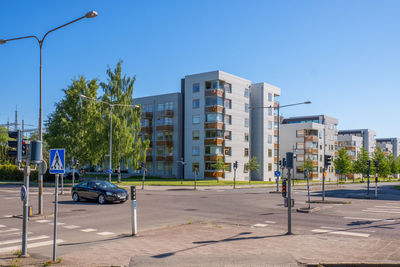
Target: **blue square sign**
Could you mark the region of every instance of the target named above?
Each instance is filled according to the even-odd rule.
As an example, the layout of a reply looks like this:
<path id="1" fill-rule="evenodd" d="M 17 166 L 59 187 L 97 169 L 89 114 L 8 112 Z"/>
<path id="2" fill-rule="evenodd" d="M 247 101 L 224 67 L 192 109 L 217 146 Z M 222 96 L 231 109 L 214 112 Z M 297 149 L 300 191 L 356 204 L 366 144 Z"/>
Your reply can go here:
<path id="1" fill-rule="evenodd" d="M 50 149 L 50 165 L 49 172 L 52 174 L 64 174 L 65 172 L 65 149 Z"/>

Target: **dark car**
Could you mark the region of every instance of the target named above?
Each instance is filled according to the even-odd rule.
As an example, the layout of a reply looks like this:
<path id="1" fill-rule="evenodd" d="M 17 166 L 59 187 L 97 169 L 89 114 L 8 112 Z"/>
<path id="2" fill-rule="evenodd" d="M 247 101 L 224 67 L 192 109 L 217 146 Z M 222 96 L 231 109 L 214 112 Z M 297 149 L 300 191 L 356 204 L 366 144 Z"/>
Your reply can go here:
<path id="1" fill-rule="evenodd" d="M 67 172 L 64 176 L 65 180 L 66 179 L 72 180 L 72 172 Z M 75 180 L 79 180 L 80 179 L 80 175 L 79 172 L 75 171 Z"/>
<path id="2" fill-rule="evenodd" d="M 82 199 L 93 200 L 97 201 L 99 204 L 103 204 L 106 202 L 125 202 L 128 198 L 128 192 L 124 189 L 120 188 L 117 186 L 107 181 L 85 181 L 79 183 L 73 187 L 71 192 L 73 201 L 77 202 Z"/>

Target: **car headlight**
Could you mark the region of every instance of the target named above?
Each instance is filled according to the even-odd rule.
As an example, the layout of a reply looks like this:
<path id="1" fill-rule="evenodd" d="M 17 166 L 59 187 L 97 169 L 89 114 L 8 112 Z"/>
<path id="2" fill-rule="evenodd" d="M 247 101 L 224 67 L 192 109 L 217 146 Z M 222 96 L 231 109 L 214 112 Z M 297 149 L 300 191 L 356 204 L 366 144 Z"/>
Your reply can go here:
<path id="1" fill-rule="evenodd" d="M 107 197 L 108 196 L 112 196 L 114 194 L 110 192 L 106 192 Z"/>

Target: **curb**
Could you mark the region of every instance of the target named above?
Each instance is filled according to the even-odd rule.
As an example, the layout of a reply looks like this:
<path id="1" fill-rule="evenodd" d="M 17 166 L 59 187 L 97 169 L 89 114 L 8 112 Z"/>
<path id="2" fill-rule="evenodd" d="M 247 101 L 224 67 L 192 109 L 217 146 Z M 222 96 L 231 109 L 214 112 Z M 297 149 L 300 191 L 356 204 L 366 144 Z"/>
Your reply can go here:
<path id="1" fill-rule="evenodd" d="M 327 200 L 323 200 L 325 201 L 319 200 L 311 200 L 310 203 L 325 204 L 352 204 L 352 202 L 350 201 L 343 201 Z M 308 203 L 308 201 L 305 202 Z"/>
<path id="2" fill-rule="evenodd" d="M 359 262 L 345 262 L 341 263 L 337 262 L 329 262 L 325 263 L 318 263 L 304 264 L 305 266 L 310 267 L 357 267 L 392 267 L 399 266 L 400 264 L 400 263 L 391 263 L 385 262 L 387 263 L 381 262 L 377 262 L 369 263 L 363 262 L 365 263 Z"/>
<path id="3" fill-rule="evenodd" d="M 45 215 L 38 215 L 28 216 L 28 220 L 31 221 L 39 220 L 44 219 L 54 218 L 54 214 L 47 214 Z M 14 215 L 11 217 L 21 219 L 23 218 L 23 215 Z"/>
<path id="4" fill-rule="evenodd" d="M 318 207 L 314 207 L 309 209 L 308 207 L 303 207 L 305 208 L 300 208 L 296 209 L 297 212 L 304 213 L 311 213 L 319 211 L 321 209 Z"/>

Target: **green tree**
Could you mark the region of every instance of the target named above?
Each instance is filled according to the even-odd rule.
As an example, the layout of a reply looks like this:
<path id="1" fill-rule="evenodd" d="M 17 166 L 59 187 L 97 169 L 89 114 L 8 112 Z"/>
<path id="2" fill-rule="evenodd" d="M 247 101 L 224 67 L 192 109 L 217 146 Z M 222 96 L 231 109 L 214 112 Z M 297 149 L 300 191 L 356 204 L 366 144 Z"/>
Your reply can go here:
<path id="1" fill-rule="evenodd" d="M 246 166 L 248 170 L 258 172 L 260 167 L 260 164 L 259 166 L 257 158 L 258 157 L 254 156 L 253 157 L 249 159 L 249 160 L 246 164 Z"/>
<path id="2" fill-rule="evenodd" d="M 91 80 L 87 80 L 82 76 L 77 79 L 74 79 L 68 88 L 63 90 L 65 95 L 63 99 L 57 103 L 55 111 L 48 116 L 48 120 L 45 123 L 48 129 L 44 137 L 48 144 L 49 148 L 59 148 L 61 147 L 66 149 L 66 163 L 71 156 L 77 159 L 81 162 L 81 166 L 88 164 L 94 165 L 100 163 L 104 156 L 104 148 L 99 145 L 103 141 L 102 136 L 105 132 L 103 115 L 101 115 L 99 105 L 96 101 L 91 101 L 79 98 L 81 94 L 91 98 L 96 99 L 99 87 L 96 79 Z"/>
<path id="3" fill-rule="evenodd" d="M 374 170 L 378 175 L 378 176 L 386 178 L 391 172 L 391 167 L 389 161 L 379 146 L 376 150 L 374 157 Z M 379 166 L 375 166 L 375 162 L 379 162 Z"/>
<path id="4" fill-rule="evenodd" d="M 146 162 L 146 150 L 149 146 L 150 140 L 142 140 L 140 137 L 141 126 L 140 122 L 141 118 L 141 111 L 140 107 L 133 107 L 133 88 L 136 77 L 130 77 L 122 73 L 122 61 L 119 61 L 114 69 L 108 68 L 107 73 L 108 77 L 107 82 L 100 83 L 104 93 L 101 99 L 105 102 L 112 104 L 111 113 L 110 106 L 102 104 L 102 113 L 105 119 L 106 127 L 108 130 L 110 126 L 110 116 L 112 116 L 112 167 L 122 166 L 122 162 L 130 164 L 136 169 L 139 168 L 139 162 Z M 108 145 L 109 133 L 103 136 L 103 149 L 107 151 Z"/>
<path id="5" fill-rule="evenodd" d="M 346 175 L 351 173 L 351 171 L 352 163 L 349 155 L 348 154 L 346 149 L 345 148 L 341 148 L 338 152 L 338 157 L 335 158 L 333 162 L 334 162 L 335 169 L 337 170 L 342 177 Z"/>
<path id="6" fill-rule="evenodd" d="M 360 152 L 356 160 L 355 160 L 353 164 L 353 168 L 352 172 L 354 173 L 361 174 L 362 176 L 362 180 L 366 175 L 367 177 L 368 167 L 368 160 L 370 159 L 368 151 L 364 148 L 362 147 Z"/>
<path id="7" fill-rule="evenodd" d="M 211 168 L 214 170 L 219 171 L 226 171 L 227 169 L 227 167 L 223 159 L 221 158 L 219 158 L 216 163 L 211 164 Z M 219 183 L 219 178 L 217 175 L 217 180 Z"/>
<path id="8" fill-rule="evenodd" d="M 7 128 L 3 127 L 0 127 L 0 163 L 4 164 L 9 162 L 9 159 L 7 153 L 8 136 L 8 133 Z"/>
<path id="9" fill-rule="evenodd" d="M 311 175 L 311 173 L 314 167 L 311 158 L 307 158 L 304 162 L 304 163 L 300 165 L 300 170 L 304 172 L 306 170 L 308 170 Z"/>

